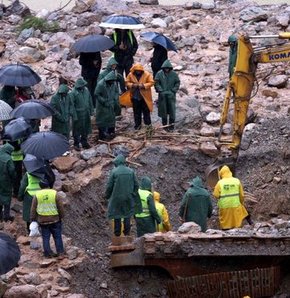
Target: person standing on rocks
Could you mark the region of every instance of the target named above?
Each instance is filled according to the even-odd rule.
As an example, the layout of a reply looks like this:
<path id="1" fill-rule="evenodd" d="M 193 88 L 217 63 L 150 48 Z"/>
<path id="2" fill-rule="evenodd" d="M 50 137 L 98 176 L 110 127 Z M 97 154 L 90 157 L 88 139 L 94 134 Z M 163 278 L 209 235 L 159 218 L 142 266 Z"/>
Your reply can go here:
<path id="1" fill-rule="evenodd" d="M 55 112 L 55 113 L 52 117 L 52 125 L 51 130 L 55 132 L 59 133 L 63 135 L 69 139 L 70 133 L 70 117 L 73 116 L 74 121 L 77 117 L 69 94 L 69 89 L 67 85 L 63 84 L 61 84 L 58 89 L 57 93 L 56 94 L 52 96 L 50 104 L 54 108 Z"/>
<path id="2" fill-rule="evenodd" d="M 44 257 L 49 258 L 58 256 L 59 257 L 63 257 L 64 253 L 64 249 L 62 237 L 62 221 L 64 214 L 63 206 L 60 199 L 57 195 L 57 192 L 49 187 L 49 183 L 45 180 L 42 180 L 38 183 L 41 189 L 36 192 L 33 198 L 31 209 L 31 213 L 30 217 L 31 221 L 37 221 L 41 227 L 41 231 L 43 243 Z M 53 252 L 50 246 L 50 236 L 52 235 L 54 240 L 57 254 Z"/>
<path id="3" fill-rule="evenodd" d="M 248 212 L 246 210 L 244 206 L 244 193 L 242 184 L 238 178 L 234 178 L 231 171 L 229 167 L 224 165 L 219 172 L 219 176 L 221 178 L 216 185 L 214 189 L 213 196 L 218 200 L 219 216 L 219 220 L 221 229 L 228 229 L 237 228 L 241 227 L 243 220 L 248 216 Z"/>
<path id="4" fill-rule="evenodd" d="M 99 133 L 99 140 L 104 140 L 113 139 L 115 136 L 116 111 L 120 110 L 119 101 L 119 94 L 118 87 L 116 82 L 117 76 L 114 71 L 110 71 L 105 77 L 105 78 L 98 82 L 95 92 L 96 102 L 96 122 L 98 127 Z"/>
<path id="5" fill-rule="evenodd" d="M 162 125 L 164 126 L 168 125 L 168 115 L 169 117 L 169 126 L 168 130 L 173 132 L 174 127 L 176 112 L 176 94 L 180 86 L 180 80 L 177 74 L 173 69 L 172 65 L 168 59 L 162 65 L 160 71 L 156 74 L 155 79 L 155 87 L 158 94 L 158 115 L 162 120 Z"/>
<path id="6" fill-rule="evenodd" d="M 150 114 L 153 110 L 153 105 L 151 87 L 155 84 L 152 76 L 149 72 L 144 70 L 144 67 L 140 63 L 136 63 L 131 69 L 129 74 L 126 79 L 126 85 L 129 89 L 131 100 L 133 106 L 134 120 L 135 124 L 134 128 L 137 130 L 141 130 L 142 118 L 143 113 L 144 124 L 150 127 L 151 123 L 151 119 Z"/>
<path id="7" fill-rule="evenodd" d="M 142 212 L 135 215 L 137 227 L 137 236 L 140 237 L 147 233 L 153 233 L 157 231 L 157 225 L 161 224 L 162 221 L 157 212 L 153 198 L 152 191 L 152 185 L 151 180 L 148 176 L 141 177 L 140 187 L 138 191 L 141 200 L 142 208 Z"/>
<path id="8" fill-rule="evenodd" d="M 138 194 L 138 183 L 137 178 L 133 169 L 131 169 L 125 165 L 125 157 L 120 153 L 113 161 L 115 168 L 111 171 L 109 179 L 106 188 L 105 198 L 109 201 L 108 206 L 108 217 L 110 220 L 114 219 L 114 235 L 118 237 L 123 233 L 126 237 L 130 235 L 131 225 L 130 221 L 132 216 L 141 210 L 141 205 L 140 200 Z M 125 231 L 121 231 L 122 223 L 122 219 L 123 221 L 124 230 Z"/>
<path id="9" fill-rule="evenodd" d="M 87 86 L 87 83 L 83 78 L 78 78 L 73 89 L 69 94 L 71 98 L 74 110 L 76 111 L 76 116 L 73 122 L 73 130 L 74 146 L 75 150 L 80 151 L 80 142 L 85 150 L 91 147 L 88 142 L 88 135 L 92 132 L 91 125 L 91 118 L 90 118 L 93 113 L 93 107 L 91 95 L 89 91 L 86 86 Z"/>
<path id="10" fill-rule="evenodd" d="M 211 218 L 213 208 L 209 192 L 204 188 L 201 178 L 197 176 L 190 182 L 190 186 L 184 195 L 180 206 L 179 213 L 179 218 L 181 222 L 194 222 L 200 226 L 203 233 L 207 230 L 207 218 Z"/>
<path id="11" fill-rule="evenodd" d="M 156 209 L 159 216 L 162 221 L 157 227 L 157 231 L 165 233 L 171 230 L 171 226 L 168 213 L 166 208 L 164 204 L 160 203 L 160 193 L 155 191 L 153 192 L 153 196 L 155 204 Z"/>
<path id="12" fill-rule="evenodd" d="M 11 156 L 12 151 L 13 153 L 14 147 L 6 142 L 0 149 L 0 222 L 5 221 L 13 221 L 14 218 L 10 215 L 10 207 L 12 196 L 13 184 L 15 177 L 15 170 L 13 162 Z"/>
<path id="13" fill-rule="evenodd" d="M 110 49 L 114 54 L 114 58 L 115 58 L 118 64 L 117 67 L 117 71 L 123 76 L 124 70 L 126 76 L 128 75 L 132 66 L 134 62 L 134 57 L 136 53 L 138 48 L 138 44 L 136 39 L 132 31 L 133 30 L 125 29 L 115 29 L 115 31 L 112 35 L 111 38 L 114 42 L 115 45 Z"/>
<path id="14" fill-rule="evenodd" d="M 153 54 L 153 55 L 150 60 L 151 62 L 151 66 L 153 73 L 153 74 L 154 79 L 156 75 L 159 70 L 161 70 L 162 65 L 168 58 L 168 53 L 167 49 L 160 45 L 155 43 L 153 43 L 153 49 L 154 47 Z"/>
<path id="15" fill-rule="evenodd" d="M 94 93 L 97 81 L 98 76 L 100 72 L 102 64 L 102 60 L 100 52 L 96 52 L 92 53 L 80 53 L 79 62 L 82 68 L 81 70 L 81 74 L 84 79 L 87 83 L 87 86 L 92 98 L 93 105 L 95 108 L 95 104 Z"/>

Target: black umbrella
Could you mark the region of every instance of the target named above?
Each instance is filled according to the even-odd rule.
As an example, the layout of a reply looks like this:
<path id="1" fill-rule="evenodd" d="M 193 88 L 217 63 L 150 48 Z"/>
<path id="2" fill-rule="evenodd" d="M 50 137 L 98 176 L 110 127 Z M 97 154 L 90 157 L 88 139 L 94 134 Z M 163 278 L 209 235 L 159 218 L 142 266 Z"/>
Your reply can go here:
<path id="1" fill-rule="evenodd" d="M 4 128 L 2 135 L 2 139 L 4 140 L 15 141 L 22 138 L 27 138 L 32 132 L 32 128 L 29 123 L 27 123 L 23 117 L 20 117 L 9 122 Z"/>
<path id="2" fill-rule="evenodd" d="M 114 46 L 114 42 L 108 37 L 103 35 L 94 35 L 92 34 L 81 38 L 73 45 L 73 49 L 78 53 L 82 52 L 87 53 L 103 51 L 111 48 Z"/>
<path id="3" fill-rule="evenodd" d="M 12 110 L 11 106 L 4 101 L 2 100 L 0 100 L 0 121 L 7 120 L 11 119 L 11 118 L 10 114 Z"/>
<path id="4" fill-rule="evenodd" d="M 60 156 L 69 150 L 69 143 L 66 137 L 60 134 L 53 132 L 45 131 L 47 132 L 40 132 L 32 134 L 26 141 L 21 144 L 21 147 L 25 154 L 29 153 L 37 157 L 45 160 L 49 160 Z"/>
<path id="5" fill-rule="evenodd" d="M 26 154 L 26 155 L 23 161 L 25 168 L 26 169 L 28 173 L 32 173 L 39 170 L 43 168 L 45 164 L 44 160 L 35 156 L 30 154 Z"/>
<path id="6" fill-rule="evenodd" d="M 5 66 L 0 69 L 0 83 L 4 85 L 12 86 L 27 87 L 32 86 L 40 82 L 42 80 L 41 79 L 38 74 L 33 71 L 28 65 L 20 64 L 10 64 Z"/>
<path id="7" fill-rule="evenodd" d="M 147 41 L 152 42 L 153 42 L 160 45 L 169 51 L 171 50 L 177 52 L 177 49 L 173 42 L 168 38 L 162 34 L 155 32 L 145 32 L 140 35 L 141 38 Z"/>
<path id="8" fill-rule="evenodd" d="M 141 23 L 139 19 L 131 16 L 123 15 L 115 15 L 108 17 L 108 18 L 98 26 L 108 28 L 125 29 L 143 29 L 145 26 Z"/>
<path id="9" fill-rule="evenodd" d="M 22 103 L 11 112 L 11 117 L 15 118 L 22 117 L 26 119 L 40 119 L 45 118 L 54 114 L 54 111 L 52 107 L 42 102 L 39 102 L 35 100 L 27 100 Z"/>
<path id="10" fill-rule="evenodd" d="M 4 274 L 8 272 L 12 269 L 17 266 L 21 255 L 19 247 L 15 240 L 13 239 L 8 235 L 2 232 L 0 232 L 0 275 Z"/>

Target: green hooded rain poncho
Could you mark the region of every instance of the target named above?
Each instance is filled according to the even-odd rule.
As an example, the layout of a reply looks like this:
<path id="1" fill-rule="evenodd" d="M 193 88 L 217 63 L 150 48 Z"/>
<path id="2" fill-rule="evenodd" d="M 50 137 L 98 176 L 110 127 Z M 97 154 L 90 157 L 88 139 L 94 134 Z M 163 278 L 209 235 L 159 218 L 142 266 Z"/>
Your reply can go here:
<path id="1" fill-rule="evenodd" d="M 157 224 L 161 224 L 161 219 L 158 214 L 156 209 L 155 204 L 152 193 L 151 194 L 152 188 L 151 180 L 149 177 L 145 176 L 141 178 L 140 186 L 140 190 L 146 190 L 150 192 L 150 193 L 147 198 L 147 203 L 150 216 L 142 217 L 138 217 L 138 213 L 136 216 L 137 234 L 138 237 L 140 237 L 147 233 L 153 233 L 157 231 Z"/>
<path id="2" fill-rule="evenodd" d="M 69 90 L 68 86 L 64 84 L 61 84 L 56 94 L 52 96 L 50 104 L 54 108 L 55 112 L 55 113 L 52 117 L 52 126 L 51 130 L 55 132 L 59 133 L 69 138 L 70 130 L 70 117 L 73 116 L 73 119 L 76 119 L 76 115 L 71 100 L 69 93 L 68 95 Z"/>
<path id="3" fill-rule="evenodd" d="M 166 60 L 162 65 L 161 70 L 156 73 L 155 80 L 155 88 L 158 93 L 158 116 L 165 119 L 168 114 L 171 119 L 175 120 L 176 108 L 176 93 L 180 86 L 180 80 L 176 72 L 174 71 L 172 66 L 169 60 Z M 164 72 L 163 68 L 169 68 L 171 69 L 169 73 Z"/>
<path id="4" fill-rule="evenodd" d="M 110 127 L 115 127 L 115 115 L 116 117 L 115 111 L 119 103 L 119 95 L 118 88 L 116 82 L 116 74 L 112 71 L 107 74 L 105 78 L 99 81 L 95 90 L 96 104 L 96 123 L 99 128 Z M 109 83 L 110 81 L 114 83 L 111 84 Z"/>
<path id="5" fill-rule="evenodd" d="M 86 136 L 92 132 L 91 125 L 91 121 L 90 117 L 93 113 L 93 108 L 92 99 L 89 91 L 86 87 L 87 84 L 85 80 L 81 78 L 77 79 L 77 80 L 73 89 L 69 94 L 71 98 L 72 102 L 74 108 L 76 113 L 76 117 L 73 121 L 73 135 L 79 135 Z"/>
<path id="6" fill-rule="evenodd" d="M 136 213 L 140 212 L 141 208 L 140 201 L 138 194 L 138 182 L 135 174 L 133 169 L 131 169 L 125 165 L 125 157 L 120 154 L 113 161 L 115 168 L 111 171 L 109 179 L 106 188 L 106 199 L 109 201 L 108 206 L 108 218 L 113 219 L 128 218 L 132 216 Z"/>
<path id="7" fill-rule="evenodd" d="M 190 187 L 186 192 L 182 200 L 179 212 L 179 216 L 186 222 L 192 221 L 200 225 L 202 232 L 205 232 L 207 228 L 207 218 L 210 218 L 212 214 L 212 204 L 209 192 L 204 188 L 202 182 L 201 178 L 197 176 L 197 177 L 192 180 Z"/>
<path id="8" fill-rule="evenodd" d="M 11 158 L 11 154 L 14 149 L 14 147 L 7 143 L 3 145 L 0 149 L 0 205 L 6 205 L 10 203 L 11 201 L 13 186 L 13 182 L 16 177 L 15 175 L 16 175 L 15 171 L 14 164 Z"/>

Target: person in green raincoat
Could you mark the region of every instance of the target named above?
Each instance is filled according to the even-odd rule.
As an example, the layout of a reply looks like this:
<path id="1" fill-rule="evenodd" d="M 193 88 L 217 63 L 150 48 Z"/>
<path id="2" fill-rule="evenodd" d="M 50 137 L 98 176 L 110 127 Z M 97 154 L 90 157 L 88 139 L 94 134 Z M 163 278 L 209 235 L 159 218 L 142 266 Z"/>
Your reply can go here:
<path id="1" fill-rule="evenodd" d="M 102 140 L 110 139 L 114 138 L 115 134 L 115 125 L 116 119 L 115 110 L 116 105 L 119 105 L 119 96 L 118 87 L 116 83 L 117 76 L 114 71 L 110 71 L 105 77 L 105 78 L 98 82 L 97 86 L 95 90 L 96 104 L 96 122 L 98 127 L 99 133 L 99 139 Z"/>
<path id="2" fill-rule="evenodd" d="M 157 231 L 157 225 L 161 223 L 161 218 L 160 218 L 156 209 L 154 199 L 153 199 L 151 179 L 147 176 L 141 177 L 140 187 L 138 191 L 141 200 L 142 208 L 142 212 L 135 215 L 136 222 L 137 226 L 137 236 L 140 237 L 147 233 L 153 233 Z"/>
<path id="3" fill-rule="evenodd" d="M 125 164 L 125 157 L 120 153 L 113 161 L 115 167 L 110 173 L 109 179 L 106 187 L 106 191 L 105 195 L 107 200 L 109 201 L 108 206 L 108 217 L 110 220 L 114 219 L 114 232 L 115 236 L 120 236 L 122 231 L 121 230 L 121 222 L 123 218 L 124 228 L 123 234 L 126 236 L 130 234 L 130 230 L 131 226 L 130 221 L 131 217 L 137 212 L 141 212 L 141 207 L 140 200 L 138 194 L 138 182 L 134 170 L 129 168 Z"/>
<path id="4" fill-rule="evenodd" d="M 210 218 L 212 214 L 212 204 L 209 192 L 204 188 L 201 178 L 197 176 L 190 182 L 190 186 L 184 195 L 181 204 L 179 211 L 179 217 L 181 222 L 188 222 L 193 221 L 201 227 L 201 232 L 205 232 L 207 228 L 207 218 Z"/>
<path id="5" fill-rule="evenodd" d="M 170 131 L 174 130 L 174 126 L 176 114 L 176 94 L 180 86 L 180 80 L 177 74 L 173 69 L 172 65 L 168 59 L 162 64 L 160 72 L 159 70 L 155 77 L 155 88 L 158 95 L 158 115 L 162 120 L 162 125 L 171 125 L 168 129 Z M 169 117 L 169 124 L 168 121 L 168 115 Z"/>
<path id="6" fill-rule="evenodd" d="M 55 112 L 55 113 L 52 117 L 52 125 L 51 130 L 55 132 L 59 133 L 69 138 L 70 134 L 70 117 L 74 115 L 73 119 L 76 119 L 76 115 L 74 110 L 73 107 L 71 99 L 69 93 L 68 95 L 69 90 L 68 86 L 64 84 L 61 84 L 58 89 L 57 93 L 56 94 L 52 96 L 50 104 L 54 108 Z"/>
<path id="7" fill-rule="evenodd" d="M 76 112 L 76 117 L 73 121 L 73 128 L 74 148 L 79 151 L 81 142 L 83 149 L 89 149 L 90 147 L 87 139 L 88 135 L 92 132 L 91 125 L 91 119 L 90 117 L 93 113 L 93 107 L 91 95 L 89 91 L 86 87 L 87 84 L 85 80 L 81 78 L 78 78 L 73 89 L 70 93 L 69 92 L 72 101 L 73 107 Z"/>
<path id="8" fill-rule="evenodd" d="M 10 86 L 4 85 L 0 92 L 0 99 L 4 101 L 11 106 L 12 110 L 13 109 L 15 108 L 16 98 L 16 91 L 15 86 Z"/>
<path id="9" fill-rule="evenodd" d="M 14 217 L 10 216 L 10 207 L 12 195 L 13 186 L 13 182 L 15 178 L 15 170 L 11 155 L 14 149 L 14 147 L 7 143 L 0 148 L 0 222 L 5 221 L 13 221 Z"/>

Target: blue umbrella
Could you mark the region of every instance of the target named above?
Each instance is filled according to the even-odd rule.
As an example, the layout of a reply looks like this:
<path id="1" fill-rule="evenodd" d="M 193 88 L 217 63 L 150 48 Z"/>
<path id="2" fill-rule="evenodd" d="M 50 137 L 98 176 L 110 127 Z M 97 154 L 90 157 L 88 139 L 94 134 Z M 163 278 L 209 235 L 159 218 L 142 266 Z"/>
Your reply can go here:
<path id="1" fill-rule="evenodd" d="M 145 27 L 140 21 L 139 19 L 131 16 L 123 15 L 115 15 L 108 17 L 108 18 L 98 26 L 108 28 L 125 29 L 141 29 Z"/>
<path id="2" fill-rule="evenodd" d="M 160 33 L 154 32 L 145 32 L 140 35 L 140 37 L 143 39 L 147 41 L 155 43 L 160 45 L 169 51 L 173 51 L 177 52 L 177 49 L 173 42 L 167 37 Z"/>
<path id="3" fill-rule="evenodd" d="M 10 65 L 3 66 L 0 70 L 0 84 L 5 85 L 12 86 L 27 87 L 32 86 L 40 82 L 42 80 L 41 79 L 38 74 L 33 71 L 28 65 L 20 64 L 8 64 Z"/>
<path id="4" fill-rule="evenodd" d="M 25 138 L 29 136 L 32 132 L 32 128 L 30 124 L 26 122 L 24 118 L 22 117 L 10 121 L 5 127 L 2 133 L 2 139 L 4 140 L 8 140 L 13 142 L 19 139 Z"/>
<path id="5" fill-rule="evenodd" d="M 19 247 L 15 240 L 8 235 L 2 232 L 0 232 L 0 275 L 4 274 L 8 272 L 12 269 L 17 266 L 21 255 Z"/>
<path id="6" fill-rule="evenodd" d="M 4 101 L 2 100 L 0 100 L 0 121 L 7 120 L 11 119 L 10 112 L 11 114 L 12 110 L 11 106 Z"/>
<path id="7" fill-rule="evenodd" d="M 84 52 L 85 53 L 91 53 L 103 51 L 111 48 L 114 46 L 114 42 L 108 37 L 103 35 L 94 35 L 92 34 L 81 38 L 73 45 L 73 49 L 78 53 Z"/>
<path id="8" fill-rule="evenodd" d="M 44 160 L 35 156 L 30 154 L 26 154 L 26 155 L 23 161 L 25 168 L 26 169 L 28 173 L 32 173 L 43 168 L 45 165 L 45 164 Z"/>

